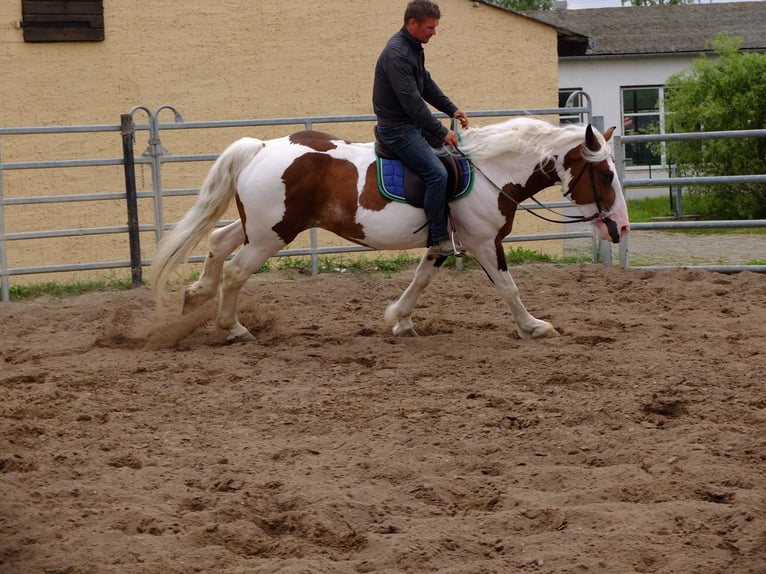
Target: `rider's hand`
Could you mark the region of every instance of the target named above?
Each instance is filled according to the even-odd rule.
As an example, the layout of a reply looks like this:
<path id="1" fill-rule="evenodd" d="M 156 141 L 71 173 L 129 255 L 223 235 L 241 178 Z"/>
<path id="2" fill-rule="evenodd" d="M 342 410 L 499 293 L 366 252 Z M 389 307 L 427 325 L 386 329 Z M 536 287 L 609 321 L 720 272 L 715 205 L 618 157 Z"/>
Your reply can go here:
<path id="1" fill-rule="evenodd" d="M 456 132 L 452 130 L 448 130 L 447 134 L 444 138 L 444 142 L 448 145 L 454 147 L 458 147 L 459 140 L 458 136 Z"/>
<path id="2" fill-rule="evenodd" d="M 458 109 L 454 114 L 453 117 L 459 121 L 463 129 L 467 128 L 469 124 L 468 116 L 462 110 Z"/>

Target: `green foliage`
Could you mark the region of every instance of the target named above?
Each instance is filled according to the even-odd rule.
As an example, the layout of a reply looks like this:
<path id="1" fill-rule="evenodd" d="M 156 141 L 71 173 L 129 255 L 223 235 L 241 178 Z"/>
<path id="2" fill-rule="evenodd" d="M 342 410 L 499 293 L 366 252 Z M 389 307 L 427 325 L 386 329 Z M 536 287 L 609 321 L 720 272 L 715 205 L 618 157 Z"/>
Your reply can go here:
<path id="1" fill-rule="evenodd" d="M 766 54 L 740 53 L 741 39 L 719 34 L 710 44 L 717 58 L 700 57 L 689 68 L 671 77 L 666 86 L 665 109 L 667 132 L 687 132 L 762 129 L 766 124 Z M 766 138 L 748 138 L 744 139 L 709 139 L 690 142 L 668 142 L 668 160 L 678 166 L 680 176 L 766 174 Z M 713 186 L 692 186 L 686 191 L 697 200 L 696 207 L 706 218 L 739 219 L 766 218 L 766 186 L 759 184 L 722 184 Z"/>
<path id="2" fill-rule="evenodd" d="M 540 10 L 550 10 L 553 6 L 553 0 L 494 0 L 494 4 L 520 12 Z"/>
<path id="3" fill-rule="evenodd" d="M 627 201 L 629 217 L 632 223 L 644 222 L 648 222 L 657 217 L 668 217 L 674 215 L 671 207 L 669 198 L 666 196 L 649 197 L 636 199 L 632 199 Z"/>

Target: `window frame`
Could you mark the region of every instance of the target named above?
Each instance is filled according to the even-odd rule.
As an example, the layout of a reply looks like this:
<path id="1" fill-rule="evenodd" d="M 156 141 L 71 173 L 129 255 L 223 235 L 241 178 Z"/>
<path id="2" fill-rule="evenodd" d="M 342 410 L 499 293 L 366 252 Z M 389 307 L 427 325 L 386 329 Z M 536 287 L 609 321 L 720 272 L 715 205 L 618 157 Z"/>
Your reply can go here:
<path id="1" fill-rule="evenodd" d="M 620 111 L 623 128 L 623 136 L 654 133 L 665 134 L 665 113 L 664 109 L 665 89 L 664 85 L 628 85 L 620 87 Z M 659 154 L 650 149 L 648 145 L 657 146 L 657 144 L 626 144 L 625 149 L 626 168 L 635 168 L 650 169 L 656 167 L 663 168 L 667 167 L 666 148 L 665 142 L 659 142 Z M 626 110 L 626 93 L 640 91 L 642 90 L 656 90 L 657 109 L 647 110 L 639 110 L 637 106 L 634 110 Z M 657 120 L 652 124 L 657 126 L 657 131 L 635 129 L 629 132 L 628 121 L 632 127 L 638 123 L 634 118 L 652 118 Z M 640 154 L 648 156 L 648 161 L 639 163 L 634 160 Z M 656 158 L 658 162 L 651 161 Z M 632 151 L 638 149 L 638 153 Z M 631 163 L 627 164 L 629 159 Z"/>

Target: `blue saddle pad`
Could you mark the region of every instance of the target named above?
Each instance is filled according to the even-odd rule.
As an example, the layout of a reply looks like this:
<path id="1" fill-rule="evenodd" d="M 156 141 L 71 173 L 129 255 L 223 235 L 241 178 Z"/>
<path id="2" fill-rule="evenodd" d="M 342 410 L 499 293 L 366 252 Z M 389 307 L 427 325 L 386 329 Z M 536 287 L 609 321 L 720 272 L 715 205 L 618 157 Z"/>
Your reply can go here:
<path id="1" fill-rule="evenodd" d="M 408 203 L 417 207 L 423 207 L 424 182 L 419 176 L 407 168 L 400 160 L 382 157 L 376 155 L 378 187 L 382 195 L 393 201 Z M 454 190 L 451 195 L 449 201 L 455 201 L 468 195 L 473 187 L 474 177 L 472 166 L 466 158 L 455 158 L 457 173 L 450 173 L 448 184 L 448 191 Z"/>

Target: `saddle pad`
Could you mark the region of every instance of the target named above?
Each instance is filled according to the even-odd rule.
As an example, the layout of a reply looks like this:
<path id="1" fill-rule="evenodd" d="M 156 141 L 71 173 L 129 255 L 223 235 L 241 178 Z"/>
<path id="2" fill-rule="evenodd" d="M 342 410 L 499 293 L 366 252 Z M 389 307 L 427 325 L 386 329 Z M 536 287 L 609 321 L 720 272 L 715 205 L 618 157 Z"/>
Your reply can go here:
<path id="1" fill-rule="evenodd" d="M 406 202 L 404 191 L 404 166 L 400 160 L 384 158 L 377 155 L 377 164 L 378 182 L 379 188 L 382 194 L 392 200 Z"/>
<path id="2" fill-rule="evenodd" d="M 379 190 L 383 196 L 391 200 L 406 203 L 413 203 L 406 198 L 411 197 L 413 187 L 421 188 L 421 194 L 424 187 L 422 179 L 406 167 L 400 160 L 376 156 L 377 170 L 377 177 Z M 455 201 L 469 194 L 474 182 L 472 167 L 466 158 L 455 158 L 458 169 L 456 190 L 449 201 Z"/>

